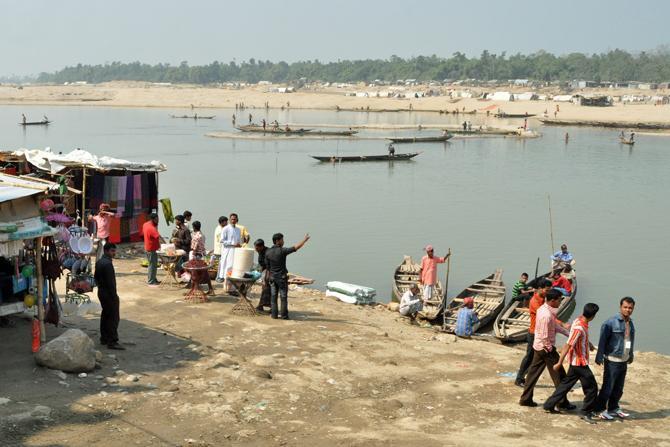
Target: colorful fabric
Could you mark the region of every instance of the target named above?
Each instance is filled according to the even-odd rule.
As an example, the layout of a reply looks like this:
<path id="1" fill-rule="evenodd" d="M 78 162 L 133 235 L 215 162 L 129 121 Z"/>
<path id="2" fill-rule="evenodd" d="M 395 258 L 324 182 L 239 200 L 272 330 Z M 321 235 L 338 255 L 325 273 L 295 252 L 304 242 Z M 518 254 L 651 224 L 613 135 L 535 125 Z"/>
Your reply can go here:
<path id="1" fill-rule="evenodd" d="M 589 366 L 589 324 L 583 316 L 579 316 L 573 323 L 570 330 L 567 343 L 570 347 L 568 353 L 568 361 L 571 366 Z"/>
<path id="2" fill-rule="evenodd" d="M 568 295 L 571 294 L 572 288 L 572 284 L 569 280 L 562 276 L 560 276 L 560 277 L 552 282 L 552 287 L 558 288 L 562 288 L 568 292 Z"/>
<path id="3" fill-rule="evenodd" d="M 167 225 L 170 225 L 175 221 L 173 213 L 171 204 L 171 200 L 168 198 L 163 198 L 165 199 L 160 199 L 161 206 L 163 211 L 164 217 Z"/>
<path id="4" fill-rule="evenodd" d="M 535 330 L 535 336 L 532 348 L 538 351 L 544 350 L 550 352 L 554 349 L 557 331 L 567 336 L 568 332 L 560 323 L 556 317 L 557 309 L 550 306 L 545 302 L 537 311 Z"/>
<path id="5" fill-rule="evenodd" d="M 97 226 L 96 237 L 100 239 L 105 239 L 109 237 L 110 232 L 110 228 L 112 217 L 111 215 L 105 212 L 103 212 L 94 216 L 93 219 L 96 223 Z"/>
<path id="6" fill-rule="evenodd" d="M 445 258 L 442 258 L 434 256 L 431 259 L 427 254 L 422 258 L 421 265 L 421 280 L 422 284 L 427 285 L 435 285 L 437 281 L 437 264 L 445 262 Z"/>
<path id="7" fill-rule="evenodd" d="M 529 331 L 532 335 L 535 333 L 536 321 L 536 317 L 537 311 L 544 303 L 545 299 L 536 292 L 531 299 L 529 305 L 530 322 Z"/>
<path id="8" fill-rule="evenodd" d="M 205 238 L 201 231 L 196 231 L 192 233 L 191 245 L 191 249 L 195 255 L 204 255 L 206 250 L 205 245 Z"/>

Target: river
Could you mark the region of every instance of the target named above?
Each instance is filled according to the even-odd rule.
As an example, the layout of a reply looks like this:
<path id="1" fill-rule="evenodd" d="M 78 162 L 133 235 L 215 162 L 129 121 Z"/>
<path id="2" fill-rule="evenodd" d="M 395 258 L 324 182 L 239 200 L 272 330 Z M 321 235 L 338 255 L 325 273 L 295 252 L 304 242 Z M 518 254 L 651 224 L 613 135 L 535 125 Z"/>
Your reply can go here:
<path id="1" fill-rule="evenodd" d="M 398 145 L 395 152 L 423 151 L 414 161 L 389 163 L 318 164 L 308 154 L 382 154 L 386 152 L 384 140 L 234 140 L 205 137 L 208 132 L 232 131 L 231 110 L 199 110 L 200 114 L 216 114 L 216 120 L 171 120 L 169 113 L 183 114 L 184 110 L 89 107 L 0 106 L 0 150 L 49 147 L 63 153 L 79 147 L 96 154 L 136 160 L 162 160 L 169 170 L 159 176 L 160 197 L 170 197 L 175 211 L 191 210 L 202 223 L 210 246 L 218 215 L 237 212 L 254 239 L 261 236 L 269 243 L 274 232 L 283 232 L 289 245 L 309 232 L 312 238 L 302 251 L 289 257 L 289 270 L 314 278 L 321 289 L 328 280 L 339 280 L 377 288 L 379 301 L 389 301 L 393 271 L 406 253 L 419 260 L 424 246 L 432 243 L 440 256 L 450 247 L 453 253 L 449 283 L 449 296 L 501 267 L 509 291 L 522 270 L 534 275 L 536 259 L 540 256 L 540 272 L 548 271 L 551 244 L 547 195 L 551 196 L 555 250 L 565 241 L 576 257 L 579 287 L 575 316 L 588 300 L 600 305 L 601 310 L 591 327 L 595 339 L 601 321 L 617 312 L 619 299 L 628 294 L 636 299 L 637 348 L 670 354 L 666 317 L 670 312 L 665 269 L 670 263 L 670 201 L 666 195 L 670 189 L 670 140 L 665 137 L 640 135 L 634 148 L 618 144 L 615 131 L 601 129 L 540 127 L 543 138 L 528 140 L 497 138 L 454 140 L 446 144 Z M 266 111 L 252 109 L 240 114 L 284 122 L 344 124 L 381 123 L 404 124 L 458 124 L 460 119 L 431 113 L 369 113 L 313 111 Z M 51 126 L 23 129 L 17 125 L 22 112 L 33 120 L 45 114 L 55 122 Z M 401 136 L 417 132 L 386 130 L 364 130 L 359 136 Z M 571 135 L 568 144 L 563 140 L 566 130 Z M 487 118 L 476 118 L 474 126 Z"/>

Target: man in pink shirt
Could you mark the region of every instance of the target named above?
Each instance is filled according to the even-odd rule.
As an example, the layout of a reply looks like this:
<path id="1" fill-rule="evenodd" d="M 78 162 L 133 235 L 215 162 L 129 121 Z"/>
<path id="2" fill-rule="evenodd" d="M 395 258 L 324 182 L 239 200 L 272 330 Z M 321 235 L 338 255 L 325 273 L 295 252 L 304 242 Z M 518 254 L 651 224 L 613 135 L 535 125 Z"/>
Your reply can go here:
<path id="1" fill-rule="evenodd" d="M 433 246 L 429 245 L 425 247 L 426 255 L 422 258 L 421 263 L 420 282 L 423 286 L 423 297 L 424 301 L 430 301 L 433 295 L 437 281 L 437 264 L 444 263 L 449 256 L 449 253 L 444 257 L 435 257 Z"/>
<path id="2" fill-rule="evenodd" d="M 520 405 L 532 407 L 538 406 L 533 400 L 534 387 L 546 368 L 549 372 L 555 387 L 559 385 L 562 379 L 567 375 L 562 365 L 557 371 L 552 367 L 558 363 L 559 357 L 555 347 L 556 331 L 568 336 L 568 332 L 557 319 L 556 314 L 563 295 L 558 290 L 552 289 L 546 293 L 545 302 L 537 311 L 535 327 L 535 337 L 533 343 L 533 359 L 526 376 L 526 380 L 523 393 L 520 399 Z M 572 410 L 576 408 L 566 398 L 558 404 L 559 409 Z"/>
<path id="3" fill-rule="evenodd" d="M 95 221 L 96 225 L 96 230 L 95 237 L 98 241 L 98 246 L 96 254 L 96 259 L 101 259 L 103 252 L 103 248 L 109 238 L 111 219 L 114 215 L 114 214 L 110 212 L 110 206 L 103 202 L 99 207 L 99 211 L 97 215 L 93 216 L 89 216 L 89 221 Z"/>

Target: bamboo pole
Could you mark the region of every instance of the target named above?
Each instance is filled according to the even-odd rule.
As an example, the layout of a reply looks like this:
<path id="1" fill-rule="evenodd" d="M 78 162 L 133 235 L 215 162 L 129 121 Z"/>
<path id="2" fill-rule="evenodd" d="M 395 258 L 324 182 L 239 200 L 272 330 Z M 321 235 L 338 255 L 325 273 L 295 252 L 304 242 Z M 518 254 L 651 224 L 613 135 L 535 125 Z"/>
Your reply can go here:
<path id="1" fill-rule="evenodd" d="M 443 320 L 443 330 L 447 329 L 446 328 L 446 320 L 447 298 L 450 270 L 451 250 L 449 247 L 448 251 L 447 264 L 447 269 L 445 281 L 445 285 L 442 302 Z"/>
<path id="2" fill-rule="evenodd" d="M 551 250 L 552 256 L 555 252 L 554 244 L 553 229 L 552 211 L 551 208 L 551 199 L 549 194 L 548 193 L 548 198 L 549 218 L 550 228 L 551 246 L 552 252 Z"/>
<path id="3" fill-rule="evenodd" d="M 42 249 L 42 237 L 36 238 L 35 251 L 35 261 L 37 273 L 37 289 L 38 317 L 40 328 L 40 337 L 41 343 L 46 342 L 46 338 L 44 321 L 45 313 L 43 297 L 44 291 L 44 279 L 42 269 L 41 255 Z"/>
<path id="4" fill-rule="evenodd" d="M 81 225 L 84 226 L 86 221 L 86 210 L 85 206 L 86 204 L 86 168 L 83 168 L 82 173 L 82 211 L 81 218 L 82 220 Z"/>

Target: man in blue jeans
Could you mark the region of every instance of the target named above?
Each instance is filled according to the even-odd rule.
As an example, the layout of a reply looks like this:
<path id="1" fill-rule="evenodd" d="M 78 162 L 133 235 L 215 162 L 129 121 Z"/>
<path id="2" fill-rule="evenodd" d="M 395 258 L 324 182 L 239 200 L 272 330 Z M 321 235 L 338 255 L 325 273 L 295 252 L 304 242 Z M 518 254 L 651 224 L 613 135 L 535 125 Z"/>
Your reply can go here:
<path id="1" fill-rule="evenodd" d="M 265 261 L 270 274 L 270 280 L 271 292 L 270 296 L 271 302 L 271 317 L 276 320 L 279 316 L 278 302 L 278 294 L 281 300 L 281 319 L 289 320 L 287 297 L 288 293 L 288 271 L 286 265 L 286 257 L 300 249 L 310 238 L 309 234 L 305 235 L 304 239 L 292 247 L 284 248 L 284 243 L 283 234 L 277 233 L 273 235 L 273 247 L 266 250 L 265 257 Z"/>
<path id="2" fill-rule="evenodd" d="M 596 405 L 596 409 L 601 412 L 600 418 L 606 420 L 612 420 L 615 416 L 623 419 L 630 416 L 619 407 L 619 401 L 622 396 L 627 369 L 627 365 L 633 362 L 634 356 L 634 350 L 635 328 L 631 316 L 634 310 L 635 302 L 632 297 L 625 297 L 620 300 L 620 313 L 612 317 L 602 324 L 596 360 L 597 365 L 604 365 L 603 381 Z"/>

